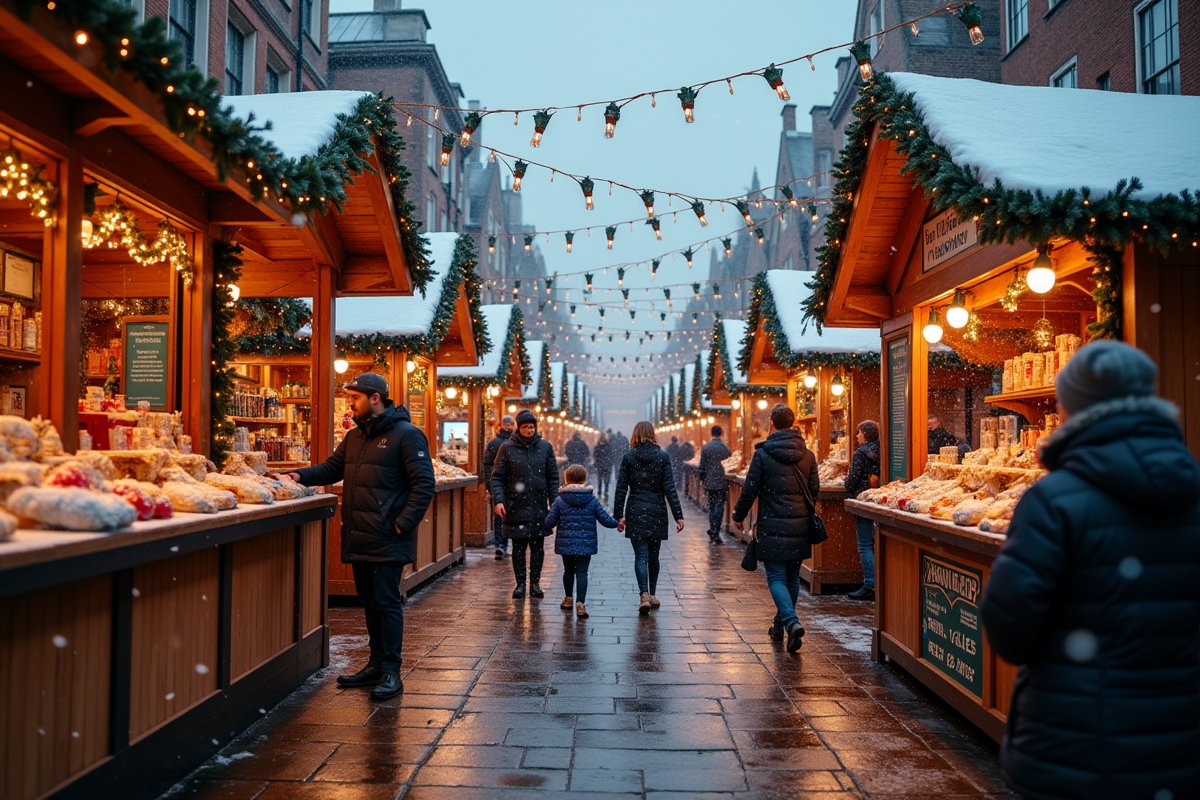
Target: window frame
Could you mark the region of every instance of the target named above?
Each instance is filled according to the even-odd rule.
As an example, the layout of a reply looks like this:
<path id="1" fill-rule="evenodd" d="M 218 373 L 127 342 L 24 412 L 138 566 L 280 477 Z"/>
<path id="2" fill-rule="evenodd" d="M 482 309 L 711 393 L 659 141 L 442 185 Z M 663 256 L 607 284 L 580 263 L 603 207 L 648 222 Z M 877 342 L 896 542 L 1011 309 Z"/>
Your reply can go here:
<path id="1" fill-rule="evenodd" d="M 885 11 L 884 6 L 885 0 L 879 0 L 868 15 L 868 31 L 872 57 L 875 57 L 883 45 L 883 37 L 876 35 L 885 29 Z M 871 30 L 876 20 L 876 11 L 878 14 L 878 28 L 875 30 Z"/>
<path id="2" fill-rule="evenodd" d="M 1133 9 L 1134 44 L 1135 44 L 1134 60 L 1135 68 L 1135 92 L 1141 94 L 1149 94 L 1145 90 L 1145 85 L 1148 80 L 1144 73 L 1143 64 L 1143 56 L 1145 44 L 1143 40 L 1141 22 L 1143 14 L 1158 3 L 1174 3 L 1174 27 L 1176 32 L 1175 53 L 1175 60 L 1165 69 L 1155 73 L 1155 77 L 1169 70 L 1174 66 L 1181 65 L 1179 35 L 1179 7 L 1178 0 L 1142 0 Z M 1179 94 L 1180 86 L 1178 81 L 1175 86 L 1175 94 Z"/>
<path id="3" fill-rule="evenodd" d="M 1055 88 L 1079 88 L 1079 74 L 1078 69 L 1077 56 L 1073 56 L 1069 59 L 1050 75 L 1048 86 Z M 1070 72 L 1074 72 L 1074 86 L 1070 87 L 1056 85 L 1056 81 Z"/>
<path id="4" fill-rule="evenodd" d="M 225 79 L 225 95 L 245 95 L 246 52 L 247 36 L 235 23 L 233 19 L 228 18 L 226 28 L 225 55 L 224 75 Z M 237 91 L 233 91 L 232 82 L 236 82 Z M 231 61 L 235 63 L 236 71 L 231 68 Z M 236 44 L 236 52 L 230 50 Z M 253 86 L 250 93 L 253 94 Z"/>
<path id="5" fill-rule="evenodd" d="M 1006 0 L 1005 29 L 1006 53 L 1011 52 L 1029 36 L 1029 0 Z M 1021 36 L 1014 40 L 1013 35 L 1013 22 L 1014 18 L 1013 9 L 1018 5 L 1022 5 L 1022 23 L 1023 31 Z"/>
<path id="6" fill-rule="evenodd" d="M 198 24 L 200 4 L 198 0 L 168 0 L 167 18 L 168 40 L 181 41 L 185 54 L 185 66 L 194 66 L 196 62 L 196 45 L 198 37 Z M 173 10 L 180 8 L 185 11 L 189 6 L 191 11 L 190 30 L 179 20 Z"/>

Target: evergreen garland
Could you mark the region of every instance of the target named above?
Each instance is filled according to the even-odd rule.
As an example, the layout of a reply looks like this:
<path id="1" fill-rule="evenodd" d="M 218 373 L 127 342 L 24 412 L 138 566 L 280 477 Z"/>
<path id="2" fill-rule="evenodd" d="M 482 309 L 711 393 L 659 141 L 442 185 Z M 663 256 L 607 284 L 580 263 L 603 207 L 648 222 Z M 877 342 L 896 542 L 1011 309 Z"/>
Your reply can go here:
<path id="1" fill-rule="evenodd" d="M 511 355 L 515 348 L 521 360 L 521 383 L 526 383 L 531 380 L 531 368 L 524 341 L 524 328 L 522 311 L 513 305 L 500 353 L 500 362 L 496 373 L 488 376 L 438 376 L 439 385 L 451 385 L 461 387 L 486 387 L 495 385 L 506 387 L 509 380 L 511 368 Z"/>
<path id="2" fill-rule="evenodd" d="M 706 382 L 706 392 L 711 398 L 714 386 L 713 370 L 712 365 L 718 359 L 725 379 L 728 394 L 778 394 L 783 387 L 772 385 L 763 385 L 735 383 L 734 378 L 733 364 L 730 358 L 722 320 L 718 319 L 714 324 L 710 348 L 710 367 Z"/>
<path id="3" fill-rule="evenodd" d="M 235 425 L 229 418 L 232 406 L 232 396 L 235 390 L 234 371 L 229 365 L 237 353 L 237 342 L 230 333 L 236 314 L 229 287 L 237 282 L 241 275 L 241 246 L 221 241 L 214 241 L 213 248 L 214 286 L 212 293 L 212 313 L 213 317 L 211 383 L 212 397 L 209 457 L 218 467 L 222 466 L 226 455 L 232 445 Z"/>
<path id="4" fill-rule="evenodd" d="M 555 410 L 564 410 L 569 408 L 570 391 L 569 390 L 569 381 L 567 369 L 565 361 L 563 365 L 560 397 L 559 404 Z"/>
<path id="5" fill-rule="evenodd" d="M 536 387 L 538 400 L 543 407 L 547 409 L 551 407 L 553 402 L 553 381 L 551 373 L 550 352 L 549 346 L 543 343 L 542 352 L 542 362 L 540 374 L 540 386 Z"/>
<path id="6" fill-rule="evenodd" d="M 863 87 L 854 110 L 857 119 L 846 127 L 846 144 L 835 167 L 836 180 L 832 207 L 825 224 L 825 244 L 818 248 L 818 267 L 814 278 L 808 285 L 814 292 L 803 304 L 805 321 L 822 327 L 857 191 L 865 168 L 871 126 L 878 126 L 878 138 L 894 140 L 897 151 L 907 159 L 902 171 L 925 189 L 936 211 L 954 210 L 960 220 L 977 219 L 980 244 L 1011 243 L 1022 240 L 1038 246 L 1060 237 L 1080 242 L 1091 255 L 1098 321 L 1088 327 L 1092 338 L 1121 338 L 1120 263 L 1122 250 L 1133 242 L 1141 242 L 1163 255 L 1200 239 L 1200 202 L 1192 191 L 1161 195 L 1145 201 L 1130 196 L 1142 186 L 1137 177 L 1122 181 L 1103 195 L 1094 195 L 1089 187 L 1059 191 L 1052 196 L 1036 191 L 1007 189 L 998 179 L 988 188 L 976 178 L 970 166 L 954 164 L 947 149 L 936 143 L 923 121 L 913 93 L 900 93 L 887 74 L 878 74 L 875 80 Z"/>
<path id="7" fill-rule="evenodd" d="M 702 371 L 702 361 L 701 356 L 698 352 L 695 359 L 693 375 L 690 394 L 690 411 L 693 413 L 699 413 L 701 409 Z"/>
<path id="8" fill-rule="evenodd" d="M 297 298 L 248 298 L 237 301 L 235 318 L 231 327 L 234 332 L 239 352 L 271 356 L 295 354 L 307 354 L 310 350 L 307 341 L 296 337 L 297 332 L 312 321 L 312 311 L 307 304 Z"/>

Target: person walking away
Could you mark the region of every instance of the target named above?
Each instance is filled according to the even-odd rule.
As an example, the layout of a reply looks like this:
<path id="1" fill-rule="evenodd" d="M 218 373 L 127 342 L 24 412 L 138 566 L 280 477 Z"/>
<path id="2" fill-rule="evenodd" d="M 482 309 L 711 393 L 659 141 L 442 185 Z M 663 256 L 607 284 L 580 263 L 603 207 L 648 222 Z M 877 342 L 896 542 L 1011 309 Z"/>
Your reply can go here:
<path id="1" fill-rule="evenodd" d="M 614 446 L 612 461 L 614 468 L 618 468 L 623 458 L 630 448 L 629 441 L 623 432 L 618 431 L 612 439 Z"/>
<path id="2" fill-rule="evenodd" d="M 606 499 L 611 485 L 612 462 L 613 447 L 607 434 L 600 434 L 592 452 L 593 464 L 595 469 L 597 494 L 601 499 Z"/>
<path id="3" fill-rule="evenodd" d="M 672 436 L 671 441 L 665 449 L 672 471 L 673 479 L 677 492 L 680 488 L 681 484 L 683 458 L 682 457 L 682 450 L 677 437 Z"/>
<path id="4" fill-rule="evenodd" d="M 564 448 L 564 454 L 567 458 L 567 465 L 579 464 L 586 467 L 588 463 L 590 455 L 590 451 L 585 441 L 583 441 L 580 433 L 576 431 L 568 442 Z"/>
<path id="5" fill-rule="evenodd" d="M 701 448 L 700 464 L 698 469 L 707 500 L 709 521 L 708 534 L 712 543 L 719 543 L 728 496 L 728 489 L 723 462 L 731 456 L 731 452 L 722 440 L 723 430 L 721 426 L 715 424 L 711 429 L 712 440 Z"/>
<path id="6" fill-rule="evenodd" d="M 673 515 L 677 532 L 682 531 L 684 524 L 682 509 L 676 488 L 669 456 L 658 446 L 653 425 L 646 420 L 635 425 L 629 451 L 621 460 L 615 491 L 613 516 L 619 520 L 618 528 L 631 542 L 635 557 L 634 569 L 639 591 L 639 614 L 646 614 L 660 606 L 656 591 L 660 570 L 660 557 L 661 542 L 668 539 L 667 505 Z"/>
<path id="7" fill-rule="evenodd" d="M 587 484 L 588 472 L 582 465 L 570 465 L 565 472 L 566 483 L 562 487 L 544 522 L 545 529 L 556 528 L 555 551 L 562 558 L 564 595 L 561 608 L 569 611 L 574 603 L 577 618 L 583 619 L 589 616 L 585 605 L 588 586 L 588 573 L 591 557 L 598 552 L 597 522 L 607 528 L 618 528 L 618 521 L 608 514 L 596 497 L 591 486 Z"/>
<path id="8" fill-rule="evenodd" d="M 756 445 L 741 494 L 732 515 L 735 527 L 740 531 L 754 501 L 758 501 L 757 532 L 756 536 L 758 557 L 763 563 L 769 590 L 778 611 L 767 634 L 777 642 L 786 638 L 786 649 L 791 654 L 800 649 L 805 631 L 798 618 L 795 608 L 799 594 L 799 573 L 802 560 L 812 556 L 812 548 L 808 536 L 810 517 L 815 511 L 808 503 L 805 490 L 815 500 L 821 489 L 815 455 L 807 447 L 799 431 L 793 428 L 796 415 L 787 405 L 775 405 L 770 414 L 770 432 L 766 439 Z"/>
<path id="9" fill-rule="evenodd" d="M 1018 504 L 984 590 L 980 614 L 993 652 L 1018 669 L 999 760 L 1006 779 L 1023 797 L 1122 800 L 1130 798 L 1196 798 L 1200 789 L 1200 468 L 1185 445 L 1175 406 L 1154 396 L 1157 367 L 1142 351 L 1121 342 L 1101 340 L 1082 347 L 1055 379 L 1061 426 L 1041 443 L 1039 457 L 1049 474 L 1030 487 Z"/>
<path id="10" fill-rule="evenodd" d="M 509 415 L 503 415 L 501 422 L 501 426 L 495 437 L 488 442 L 482 462 L 482 478 L 485 489 L 490 493 L 491 477 L 496 457 L 502 444 L 510 439 L 516 426 L 513 417 Z M 504 536 L 502 528 L 502 519 L 497 515 L 493 513 L 492 517 L 493 537 L 496 560 L 503 560 L 507 550 L 507 541 Z"/>
<path id="11" fill-rule="evenodd" d="M 528 551 L 528 586 L 531 597 L 539 599 L 545 597 L 540 582 L 544 558 L 544 539 L 548 532 L 543 524 L 552 499 L 557 495 L 559 484 L 558 468 L 553 448 L 537 431 L 537 419 L 531 411 L 521 410 L 516 417 L 517 431 L 499 448 L 493 469 L 491 482 L 495 513 L 503 519 L 502 528 L 506 538 L 513 541 L 512 563 L 516 585 L 512 594 L 513 599 L 523 599 L 526 595 L 526 555 Z"/>
<path id="12" fill-rule="evenodd" d="M 938 455 L 942 446 L 959 446 L 960 440 L 946 429 L 937 414 L 929 413 L 927 420 L 927 449 L 929 455 Z"/>
<path id="13" fill-rule="evenodd" d="M 354 674 L 338 676 L 337 685 L 347 687 L 373 686 L 371 700 L 388 700 L 404 691 L 400 673 L 404 623 L 400 586 L 404 566 L 416 561 L 416 532 L 435 495 L 435 478 L 425 433 L 412 424 L 408 410 L 388 399 L 388 384 L 382 376 L 367 371 L 345 386 L 355 425 L 325 462 L 283 475 L 306 486 L 323 486 L 343 482 L 341 505 L 341 561 L 352 565 L 356 593 L 363 606 L 370 651 L 368 663 Z"/>
<path id="14" fill-rule="evenodd" d="M 847 476 L 844 480 L 844 486 L 850 498 L 856 498 L 861 492 L 879 485 L 880 471 L 879 425 L 871 420 L 865 420 L 857 426 L 856 441 L 858 446 L 853 455 Z M 860 588 L 847 594 L 848 599 L 871 601 L 875 600 L 875 572 L 873 548 L 874 542 L 874 522 L 864 517 L 856 517 L 857 544 L 865 582 Z"/>

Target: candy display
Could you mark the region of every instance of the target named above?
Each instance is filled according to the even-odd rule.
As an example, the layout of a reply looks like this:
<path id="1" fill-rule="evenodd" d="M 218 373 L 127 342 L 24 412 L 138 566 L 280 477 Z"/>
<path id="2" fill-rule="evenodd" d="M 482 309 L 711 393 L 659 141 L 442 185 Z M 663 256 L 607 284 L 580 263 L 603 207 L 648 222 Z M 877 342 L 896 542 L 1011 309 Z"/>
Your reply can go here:
<path id="1" fill-rule="evenodd" d="M 835 485 L 834 488 L 842 489 L 849 470 L 849 462 L 844 460 L 829 458 L 818 465 L 818 473 L 822 486 Z"/>

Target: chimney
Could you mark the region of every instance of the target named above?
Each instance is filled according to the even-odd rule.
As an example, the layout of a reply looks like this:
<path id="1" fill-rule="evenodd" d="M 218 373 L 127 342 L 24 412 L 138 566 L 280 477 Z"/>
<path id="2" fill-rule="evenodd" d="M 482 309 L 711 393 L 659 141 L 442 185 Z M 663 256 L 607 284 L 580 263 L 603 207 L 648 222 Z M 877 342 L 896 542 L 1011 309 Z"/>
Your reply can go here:
<path id="1" fill-rule="evenodd" d="M 781 114 L 783 121 L 783 131 L 796 131 L 796 105 L 790 103 L 783 106 Z"/>
<path id="2" fill-rule="evenodd" d="M 401 10 L 401 0 L 374 0 L 373 12 L 380 13 L 393 12 Z"/>

